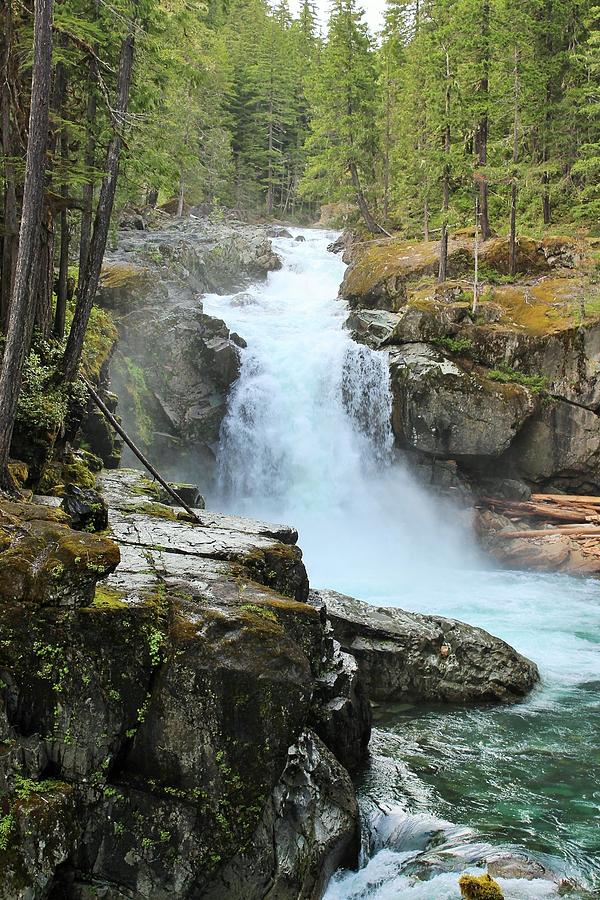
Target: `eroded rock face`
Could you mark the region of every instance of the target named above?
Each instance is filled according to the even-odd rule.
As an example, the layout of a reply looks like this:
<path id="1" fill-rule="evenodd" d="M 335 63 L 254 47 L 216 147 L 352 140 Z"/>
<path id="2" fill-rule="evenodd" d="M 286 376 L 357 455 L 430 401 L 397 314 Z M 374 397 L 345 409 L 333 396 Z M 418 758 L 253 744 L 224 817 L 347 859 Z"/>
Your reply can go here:
<path id="1" fill-rule="evenodd" d="M 393 402 L 392 424 L 398 441 L 403 447 L 446 458 L 465 457 L 498 457 L 508 448 L 517 433 L 536 407 L 531 392 L 518 385 L 498 384 L 476 374 L 466 372 L 452 360 L 426 344 L 416 343 L 390 351 L 390 365 Z"/>
<path id="2" fill-rule="evenodd" d="M 10 815 L 6 846 L 0 850 L 0 897 L 4 900 L 91 897 L 97 888 L 106 898 L 187 898 L 222 895 L 223 884 L 236 896 L 264 897 L 267 887 L 279 898 L 316 897 L 334 867 L 357 863 L 358 812 L 349 774 L 310 729 L 316 684 L 326 678 L 327 645 L 321 613 L 305 601 L 309 589 L 294 529 L 200 511 L 202 526 L 193 526 L 183 513 L 158 502 L 141 472 L 102 474 L 98 483 L 110 505 L 110 528 L 122 561 L 114 574 L 67 605 L 45 585 L 43 595 L 0 593 L 0 787 L 7 792 L 1 811 Z M 106 554 L 108 539 L 69 530 L 59 509 L 24 504 L 20 520 L 22 531 L 37 522 Z M 337 711 L 361 693 L 355 679 L 338 674 L 325 700 Z M 18 510 L 10 507 L 1 526 L 9 533 Z M 65 568 L 79 572 L 76 559 L 65 559 Z M 346 719 L 348 751 L 355 736 Z M 15 547 L 0 547 L 0 563 Z"/>
<path id="3" fill-rule="evenodd" d="M 204 314 L 200 295 L 205 292 L 230 293 L 282 266 L 273 250 L 265 228 L 234 223 L 212 223 L 205 219 L 177 221 L 157 232 L 128 232 L 122 235 L 117 249 L 107 254 L 98 297 L 100 304 L 115 312 L 119 323 L 119 343 L 110 368 L 111 385 L 119 397 L 119 411 L 128 432 L 153 461 L 174 477 L 200 478 L 202 487 L 210 480 L 214 464 L 214 451 L 225 412 L 228 392 L 239 373 L 239 348 L 246 345 L 241 337 L 230 332 L 225 322 Z M 125 461 L 133 459 L 126 452 Z"/>
<path id="4" fill-rule="evenodd" d="M 527 694 L 540 678 L 537 667 L 504 642 L 481 629 L 454 620 L 433 616 L 424 616 L 394 608 L 374 607 L 350 597 L 330 591 L 318 591 L 319 599 L 325 603 L 334 633 L 344 650 L 352 654 L 358 663 L 367 694 L 371 700 L 387 701 L 464 702 L 515 701 Z"/>
<path id="5" fill-rule="evenodd" d="M 264 812 L 252 841 L 252 852 L 236 856 L 203 895 L 206 900 L 260 900 L 270 897 L 280 900 L 319 900 L 330 877 L 337 868 L 355 864 L 360 844 L 357 801 L 347 772 L 313 732 L 305 731 L 289 751 L 287 764 Z"/>

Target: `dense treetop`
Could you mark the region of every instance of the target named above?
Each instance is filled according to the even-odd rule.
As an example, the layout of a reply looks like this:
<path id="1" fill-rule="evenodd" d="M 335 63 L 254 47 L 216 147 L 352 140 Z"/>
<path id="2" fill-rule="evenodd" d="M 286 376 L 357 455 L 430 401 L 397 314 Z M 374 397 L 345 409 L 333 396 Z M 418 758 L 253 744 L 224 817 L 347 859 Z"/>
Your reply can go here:
<path id="1" fill-rule="evenodd" d="M 33 333 L 61 344 L 68 337 L 58 378 L 75 380 L 106 244 L 122 210 L 170 202 L 174 213 L 201 203 L 214 212 L 227 207 L 254 214 L 312 222 L 321 204 L 338 202 L 374 233 L 391 230 L 440 241 L 442 263 L 450 229 L 474 224 L 484 240 L 494 230 L 519 231 L 547 227 L 597 229 L 600 218 L 600 5 L 590 0 L 390 0 L 380 36 L 370 35 L 356 0 L 332 0 L 327 28 L 322 34 L 312 0 L 303 0 L 294 16 L 284 0 L 3 0 L 0 10 L 0 123 L 2 176 L 0 318 L 6 341 L 0 391 L 0 412 L 9 423 L 14 415 L 13 385 L 18 385 Z M 0 433 L 0 478 L 9 433 Z"/>

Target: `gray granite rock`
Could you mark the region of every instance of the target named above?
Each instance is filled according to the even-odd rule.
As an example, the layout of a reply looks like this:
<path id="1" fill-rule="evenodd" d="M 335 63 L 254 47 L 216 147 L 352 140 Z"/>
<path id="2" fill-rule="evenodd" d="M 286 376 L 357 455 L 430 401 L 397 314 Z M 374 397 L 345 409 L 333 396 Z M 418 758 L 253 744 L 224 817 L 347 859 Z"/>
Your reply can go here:
<path id="1" fill-rule="evenodd" d="M 400 701 L 449 702 L 456 703 L 498 701 L 509 702 L 517 700 L 527 694 L 540 678 L 536 665 L 518 653 L 506 643 L 483 630 L 455 620 L 406 612 L 398 608 L 374 607 L 353 598 L 330 591 L 319 591 L 317 600 L 324 603 L 336 637 L 343 649 L 355 657 L 369 698 L 378 701 Z"/>

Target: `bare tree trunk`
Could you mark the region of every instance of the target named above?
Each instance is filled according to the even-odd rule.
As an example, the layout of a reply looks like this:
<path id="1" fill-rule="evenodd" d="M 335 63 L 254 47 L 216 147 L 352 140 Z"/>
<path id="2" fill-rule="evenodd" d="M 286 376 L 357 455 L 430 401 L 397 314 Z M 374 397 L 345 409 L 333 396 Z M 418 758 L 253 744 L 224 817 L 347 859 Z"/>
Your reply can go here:
<path id="1" fill-rule="evenodd" d="M 428 200 L 425 196 L 423 207 L 423 223 L 424 241 L 429 241 L 430 237 L 429 230 L 429 211 Z"/>
<path id="2" fill-rule="evenodd" d="M 272 108 L 272 103 L 270 106 L 270 115 L 271 119 L 269 123 L 268 134 L 268 175 L 267 204 L 267 214 L 269 215 L 273 214 L 274 204 L 273 165 L 273 157 L 272 157 L 274 145 L 273 137 Z"/>
<path id="3" fill-rule="evenodd" d="M 551 222 L 551 207 L 549 187 L 549 175 L 547 171 L 545 171 L 542 178 L 543 188 L 542 200 L 543 214 L 543 219 L 544 225 L 549 225 Z M 547 154 L 544 150 L 544 161 L 547 161 Z"/>
<path id="4" fill-rule="evenodd" d="M 34 326 L 42 337 L 46 338 L 50 335 L 52 324 L 52 302 L 54 278 L 54 246 L 55 240 L 53 215 L 47 205 L 43 214 L 43 226 L 41 230 L 41 236 L 39 254 L 39 269 L 36 292 L 36 301 L 34 321 Z"/>
<path id="5" fill-rule="evenodd" d="M 371 213 L 363 193 L 356 164 L 353 161 L 349 166 L 351 176 L 356 195 L 357 203 L 362 216 L 368 229 L 374 234 L 384 234 L 389 236 L 388 232 L 376 222 Z"/>
<path id="6" fill-rule="evenodd" d="M 448 259 L 448 224 L 450 189 L 450 166 L 449 159 L 451 139 L 450 124 L 450 109 L 451 95 L 449 54 L 447 50 L 445 54 L 446 64 L 445 116 L 444 139 L 444 154 L 445 160 L 444 164 L 442 188 L 443 194 L 443 204 L 442 229 L 440 245 L 440 256 L 438 274 L 438 282 L 442 283 L 447 279 Z"/>
<path id="7" fill-rule="evenodd" d="M 514 60 L 513 77 L 514 81 L 513 100 L 514 105 L 513 112 L 513 150 L 512 154 L 513 164 L 513 170 L 511 180 L 510 229 L 509 236 L 509 275 L 515 276 L 517 267 L 516 254 L 517 239 L 516 234 L 517 196 L 518 192 L 517 179 L 519 124 L 519 98 L 520 94 L 519 71 L 519 64 L 520 60 L 518 47 L 514 47 Z"/>
<path id="8" fill-rule="evenodd" d="M 480 199 L 478 195 L 475 196 L 475 219 L 474 242 L 474 273 L 473 292 L 472 315 L 475 315 L 478 306 L 479 292 L 479 249 L 480 227 L 480 218 L 481 218 L 479 205 Z"/>
<path id="9" fill-rule="evenodd" d="M 94 183 L 93 176 L 82 186 L 82 210 L 79 255 L 79 268 L 77 292 L 79 296 L 82 281 L 88 258 L 91 234 L 93 213 Z M 89 91 L 86 114 L 87 139 L 84 160 L 85 167 L 88 172 L 94 168 L 96 153 L 96 138 L 95 134 L 96 124 L 97 102 L 94 84 L 95 63 L 91 61 L 90 66 L 90 73 L 88 82 Z"/>
<path id="10" fill-rule="evenodd" d="M 482 60 L 483 74 L 478 86 L 478 92 L 483 99 L 484 108 L 475 131 L 475 148 L 478 169 L 487 165 L 487 150 L 489 126 L 488 116 L 490 52 L 489 41 L 490 0 L 483 0 L 481 14 Z M 482 240 L 487 241 L 491 235 L 488 207 L 488 183 L 486 174 L 478 173 L 477 180 L 478 184 L 481 233 Z"/>
<path id="11" fill-rule="evenodd" d="M 103 258 L 106 247 L 117 184 L 120 157 L 123 141 L 121 133 L 128 107 L 134 56 L 134 24 L 123 42 L 121 50 L 118 85 L 118 97 L 114 114 L 115 120 L 115 130 L 108 147 L 104 176 L 100 192 L 92 236 L 84 274 L 80 284 L 74 316 L 62 364 L 62 371 L 66 381 L 71 381 L 76 377 L 83 349 L 83 343 L 100 276 Z"/>
<path id="12" fill-rule="evenodd" d="M 178 199 L 177 213 L 177 217 L 181 218 L 183 215 L 185 204 L 185 187 L 183 171 L 180 174 L 179 190 Z"/>
<path id="13" fill-rule="evenodd" d="M 63 202 L 60 217 L 60 255 L 56 305 L 53 334 L 57 339 L 62 340 L 65 333 L 66 310 L 69 291 L 68 280 L 69 250 L 69 223 L 67 205 L 68 190 L 66 182 L 66 170 L 68 159 L 68 138 L 67 129 L 63 127 L 61 135 L 61 157 L 63 172 L 63 182 L 61 188 L 61 195 Z"/>
<path id="14" fill-rule="evenodd" d="M 3 7 L 3 14 L 0 18 L 4 27 L 2 66 L 0 72 L 0 121 L 4 175 L 4 233 L 2 243 L 2 270 L 0 286 L 0 331 L 6 333 L 7 329 L 11 294 L 13 289 L 18 243 L 18 215 L 15 185 L 15 170 L 12 162 L 13 148 L 10 89 L 9 82 L 11 75 L 12 45 L 12 9 L 11 0 L 5 0 Z"/>
<path id="15" fill-rule="evenodd" d="M 17 260 L 9 324 L 0 375 L 0 487 L 11 487 L 7 466 L 21 384 L 26 342 L 35 311 L 35 290 L 37 278 L 45 180 L 45 159 L 48 140 L 49 102 L 51 83 L 52 37 L 52 0 L 35 0 L 34 21 L 33 69 L 25 178 Z"/>

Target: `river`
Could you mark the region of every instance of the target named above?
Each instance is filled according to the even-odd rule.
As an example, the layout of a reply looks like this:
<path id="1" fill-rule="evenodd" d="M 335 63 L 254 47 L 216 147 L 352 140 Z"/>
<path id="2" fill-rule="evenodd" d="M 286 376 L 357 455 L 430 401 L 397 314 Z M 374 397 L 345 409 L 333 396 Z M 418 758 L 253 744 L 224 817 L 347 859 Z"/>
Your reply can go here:
<path id="1" fill-rule="evenodd" d="M 343 326 L 348 311 L 336 297 L 345 265 L 326 248 L 337 235 L 317 230 L 290 229 L 303 242 L 284 237 L 273 242 L 285 266 L 242 294 L 205 297 L 205 312 L 222 318 L 246 339 L 240 377 L 232 391 L 220 441 L 218 486 L 209 504 L 214 508 L 297 526 L 312 587 L 332 588 L 369 602 L 458 618 L 496 633 L 538 663 L 543 682 L 528 700 L 515 706 L 468 709 L 440 709 L 406 705 L 376 711 L 371 764 L 358 783 L 365 831 L 363 868 L 357 873 L 338 873 L 328 889 L 327 900 L 426 900 L 456 900 L 458 875 L 499 852 L 524 853 L 600 896 L 600 585 L 598 581 L 494 570 L 475 548 L 460 512 L 416 484 L 394 451 L 390 424 L 390 395 L 385 354 L 355 344 Z M 557 897 L 555 885 L 540 878 L 532 880 L 500 880 L 508 899 Z"/>

